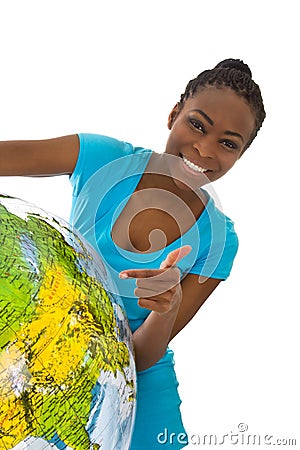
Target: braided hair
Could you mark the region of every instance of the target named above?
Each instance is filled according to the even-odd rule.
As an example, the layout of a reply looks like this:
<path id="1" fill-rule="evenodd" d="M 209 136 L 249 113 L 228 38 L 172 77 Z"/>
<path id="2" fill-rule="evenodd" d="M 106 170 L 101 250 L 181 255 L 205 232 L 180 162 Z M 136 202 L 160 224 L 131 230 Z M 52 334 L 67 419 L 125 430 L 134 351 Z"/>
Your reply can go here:
<path id="1" fill-rule="evenodd" d="M 180 110 L 183 106 L 186 100 L 194 95 L 202 89 L 208 86 L 213 86 L 217 88 L 228 87 L 230 88 L 240 96 L 244 98 L 250 107 L 254 115 L 255 121 L 255 128 L 245 148 L 248 148 L 256 136 L 258 131 L 261 127 L 266 115 L 259 86 L 252 80 L 252 73 L 248 65 L 241 60 L 237 59 L 227 59 L 220 62 L 211 70 L 206 70 L 201 73 L 194 79 L 190 80 L 186 87 L 185 91 L 181 96 L 180 101 L 178 105 Z"/>

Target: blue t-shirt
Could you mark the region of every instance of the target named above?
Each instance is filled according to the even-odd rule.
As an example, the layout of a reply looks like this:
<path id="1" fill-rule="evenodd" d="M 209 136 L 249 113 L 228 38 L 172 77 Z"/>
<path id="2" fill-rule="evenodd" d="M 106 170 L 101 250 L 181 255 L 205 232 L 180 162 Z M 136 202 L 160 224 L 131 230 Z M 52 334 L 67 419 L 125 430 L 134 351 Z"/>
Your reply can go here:
<path id="1" fill-rule="evenodd" d="M 80 150 L 78 160 L 74 171 L 70 179 L 73 187 L 73 197 L 71 217 L 71 222 L 100 254 L 110 273 L 115 283 L 117 290 L 123 301 L 132 330 L 137 329 L 149 314 L 149 310 L 139 307 L 133 293 L 135 286 L 135 279 L 121 280 L 118 275 L 120 271 L 128 269 L 158 268 L 169 252 L 184 245 L 191 245 L 192 251 L 177 264 L 183 277 L 189 273 L 220 279 L 225 279 L 229 276 L 238 246 L 238 240 L 234 228 L 233 222 L 218 209 L 213 199 L 203 190 L 207 198 L 207 203 L 199 218 L 191 228 L 178 239 L 163 249 L 155 252 L 143 254 L 124 250 L 114 243 L 111 236 L 111 232 L 113 225 L 133 193 L 143 174 L 153 152 L 140 147 L 135 147 L 128 143 L 104 136 L 91 134 L 79 134 L 80 144 Z"/>

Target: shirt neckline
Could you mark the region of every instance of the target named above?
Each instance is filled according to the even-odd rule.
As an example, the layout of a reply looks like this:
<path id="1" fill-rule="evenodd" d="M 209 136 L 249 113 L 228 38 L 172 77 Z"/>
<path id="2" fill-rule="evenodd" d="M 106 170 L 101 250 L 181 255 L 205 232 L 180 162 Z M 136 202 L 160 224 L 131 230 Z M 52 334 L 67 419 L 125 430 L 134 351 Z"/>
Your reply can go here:
<path id="1" fill-rule="evenodd" d="M 144 173 L 153 151 L 150 151 L 144 168 L 140 175 L 136 175 L 132 178 L 130 194 L 126 196 L 128 201 L 124 202 L 124 197 L 121 201 L 125 203 L 114 219 L 114 222 L 111 221 L 110 226 L 106 228 L 107 239 L 110 245 L 110 247 L 119 253 L 126 255 L 134 255 L 134 258 L 143 258 L 152 257 L 163 253 L 169 251 L 170 248 L 175 246 L 176 248 L 176 243 L 181 240 L 182 241 L 187 235 L 193 231 L 194 227 L 199 225 L 201 221 L 205 219 L 207 212 L 213 204 L 213 199 L 204 188 L 200 188 L 203 194 L 207 198 L 207 202 L 205 205 L 203 210 L 198 218 L 194 223 L 191 228 L 187 230 L 184 234 L 175 240 L 165 247 L 154 252 L 144 253 L 140 253 L 124 249 L 115 243 L 111 235 L 112 229 L 114 224 L 124 209 L 140 181 L 142 176 Z"/>

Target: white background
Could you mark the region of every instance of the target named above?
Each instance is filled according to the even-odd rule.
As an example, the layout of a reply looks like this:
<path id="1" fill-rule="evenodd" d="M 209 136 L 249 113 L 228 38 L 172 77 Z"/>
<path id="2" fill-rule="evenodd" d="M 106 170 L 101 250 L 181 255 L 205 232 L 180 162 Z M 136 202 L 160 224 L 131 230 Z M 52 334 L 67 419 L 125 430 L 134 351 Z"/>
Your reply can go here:
<path id="1" fill-rule="evenodd" d="M 203 1 L 199 0 L 119 1 L 66 1 L 0 0 L 0 139 L 40 139 L 81 132 L 91 132 L 110 135 L 137 145 L 163 151 L 168 131 L 166 125 L 168 112 L 178 100 L 188 81 L 202 71 L 229 57 L 240 58 L 248 63 L 263 94 L 267 118 L 254 143 L 228 175 L 214 186 L 226 214 L 234 220 L 240 241 L 240 247 L 231 277 L 217 289 L 192 322 L 173 341 L 185 424 L 189 435 L 215 433 L 221 441 L 223 434 L 238 433 L 238 423 L 247 423 L 249 434 L 273 435 L 277 438 L 297 438 L 300 446 L 299 415 L 299 240 L 299 184 L 299 39 L 296 1 Z M 71 190 L 67 176 L 49 179 L 0 178 L 0 191 L 34 202 L 42 207 L 67 219 L 69 215 Z M 229 442 L 221 448 L 233 448 Z"/>

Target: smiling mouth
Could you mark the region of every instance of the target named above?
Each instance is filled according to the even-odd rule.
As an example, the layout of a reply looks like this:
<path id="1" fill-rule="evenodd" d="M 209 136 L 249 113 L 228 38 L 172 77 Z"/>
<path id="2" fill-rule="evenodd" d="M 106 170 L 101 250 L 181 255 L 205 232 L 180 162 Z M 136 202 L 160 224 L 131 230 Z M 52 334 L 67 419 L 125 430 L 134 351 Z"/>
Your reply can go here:
<path id="1" fill-rule="evenodd" d="M 210 170 L 197 165 L 185 157 L 184 155 L 180 154 L 181 157 L 185 165 L 192 170 L 197 173 L 202 173 L 209 172 Z"/>

